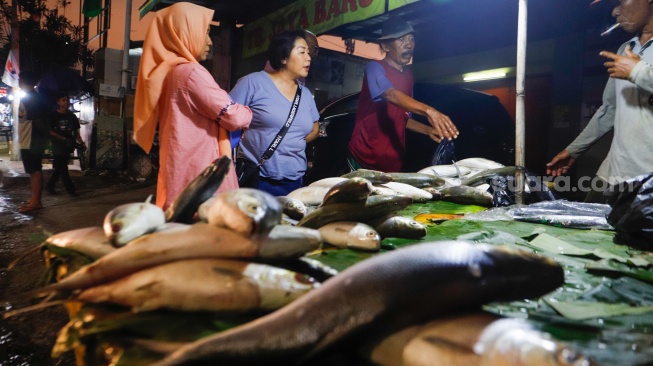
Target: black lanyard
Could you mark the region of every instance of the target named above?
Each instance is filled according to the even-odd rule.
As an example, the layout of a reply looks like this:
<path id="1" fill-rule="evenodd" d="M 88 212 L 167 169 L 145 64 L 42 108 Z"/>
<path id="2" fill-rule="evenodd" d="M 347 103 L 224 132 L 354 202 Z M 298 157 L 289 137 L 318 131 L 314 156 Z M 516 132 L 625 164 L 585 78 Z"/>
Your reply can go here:
<path id="1" fill-rule="evenodd" d="M 289 114 L 285 123 L 282 127 L 265 152 L 262 156 L 261 161 L 258 165 L 260 166 L 268 160 L 273 154 L 284 137 L 291 125 L 297 112 L 299 105 L 301 97 L 301 88 L 298 83 L 296 93 Z"/>

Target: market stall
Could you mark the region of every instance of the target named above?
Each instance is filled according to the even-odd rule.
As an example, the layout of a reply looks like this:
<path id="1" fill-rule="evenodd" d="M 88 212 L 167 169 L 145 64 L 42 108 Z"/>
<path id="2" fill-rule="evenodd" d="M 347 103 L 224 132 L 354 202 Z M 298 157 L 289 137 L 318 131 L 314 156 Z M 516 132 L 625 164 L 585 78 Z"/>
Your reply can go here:
<path id="1" fill-rule="evenodd" d="M 303 279 L 307 273 L 323 285 L 313 287 L 276 311 L 264 309 L 217 311 L 170 310 L 171 305 L 153 306 L 160 298 L 146 295 L 137 306 L 118 306 L 121 290 L 110 291 L 92 301 L 87 297 L 73 297 L 67 303 L 71 316 L 70 322 L 61 330 L 53 350 L 54 357 L 75 349 L 80 365 L 105 364 L 144 365 L 158 360 L 179 347 L 180 342 L 190 342 L 247 324 L 290 312 L 294 304 L 317 298 L 316 311 L 282 323 L 284 328 L 319 329 L 320 318 L 340 320 L 328 322 L 335 328 L 348 328 L 348 318 L 338 318 L 338 314 L 361 302 L 372 309 L 374 293 L 389 291 L 381 304 L 394 303 L 393 294 L 399 297 L 400 287 L 413 288 L 423 279 L 417 266 L 408 270 L 385 265 L 355 272 L 356 267 L 379 265 L 381 259 L 426 247 L 420 244 L 431 243 L 440 264 L 433 274 L 445 279 L 427 291 L 409 293 L 419 299 L 437 298 L 437 307 L 450 304 L 435 315 L 410 325 L 424 332 L 432 331 L 446 321 L 456 332 L 477 331 L 470 337 L 477 337 L 498 319 L 520 319 L 517 331 L 530 330 L 505 337 L 507 344 L 491 346 L 490 350 L 508 349 L 508 357 L 527 357 L 516 364 L 528 364 L 537 357 L 553 360 L 561 365 L 590 360 L 600 365 L 646 365 L 653 360 L 650 331 L 653 320 L 653 253 L 613 243 L 614 233 L 605 222 L 605 206 L 584 206 L 561 200 L 498 208 L 449 202 L 470 199 L 469 195 L 413 203 L 404 196 L 376 194 L 363 203 L 350 202 L 352 194 L 342 195 L 344 185 L 360 187 L 360 178 L 341 178 L 339 188 L 322 191 L 322 206 L 298 221 L 284 215 L 285 224 L 275 225 L 275 219 L 263 220 L 255 232 L 277 226 L 309 230 L 327 225 L 325 208 L 358 206 L 358 210 L 335 210 L 341 215 L 369 222 L 373 216 L 398 210 L 400 216 L 416 222 L 426 228 L 420 239 L 408 239 L 408 234 L 387 235 L 376 250 L 344 248 L 322 234 L 318 245 L 310 234 L 292 242 L 292 253 L 307 252 L 301 258 L 328 266 L 317 271 L 305 272 L 294 267 Z M 62 280 L 55 288 L 62 289 L 67 277 L 85 280 L 86 274 L 93 273 L 96 280 L 102 271 L 76 270 L 89 263 L 103 261 L 119 252 L 134 251 L 147 240 L 162 253 L 150 252 L 147 261 L 168 252 L 174 242 L 187 238 L 181 245 L 185 258 L 172 262 L 180 265 L 191 260 L 195 245 L 202 247 L 225 241 L 233 251 L 248 243 L 241 237 L 250 231 L 232 219 L 238 211 L 231 212 L 227 197 L 256 199 L 268 218 L 274 216 L 275 204 L 258 191 L 239 190 L 215 199 L 197 211 L 209 224 L 195 222 L 175 236 L 178 240 L 152 240 L 166 234 L 148 234 L 119 249 L 107 244 L 121 239 L 116 236 L 105 236 L 101 228 L 94 229 L 94 240 L 76 241 L 63 232 L 45 242 L 44 251 L 51 274 Z M 418 340 L 430 339 L 426 348 L 430 354 L 441 351 L 441 343 L 415 333 L 409 341 L 404 340 L 398 354 L 384 344 L 396 334 L 375 326 L 373 335 L 355 330 L 339 339 L 328 341 L 307 359 L 306 364 L 343 364 L 386 363 L 403 355 L 405 364 L 412 364 L 405 359 L 421 353 L 412 349 Z M 513 262 L 503 285 L 496 287 L 496 278 L 491 275 L 500 263 L 466 262 L 469 251 L 489 245 L 484 251 L 515 249 L 525 258 L 534 253 L 540 258 L 550 258 L 556 262 Z M 520 277 L 523 270 L 526 284 L 537 296 L 513 294 L 513 301 L 484 301 L 501 293 L 500 287 L 511 288 L 511 276 Z M 386 325 L 420 311 L 420 301 L 414 301 L 392 310 L 376 320 Z M 491 352 L 477 349 L 478 342 L 471 342 L 476 348 L 462 347 L 439 357 L 452 357 L 456 360 L 483 360 Z M 335 292 L 347 294 L 346 285 L 360 277 L 351 273 L 365 274 L 366 285 L 336 304 L 328 300 Z M 194 244 L 197 233 L 211 225 L 224 228 L 213 242 Z M 263 352 L 250 354 L 284 364 L 297 362 L 294 357 Z M 548 289 L 556 280 L 555 272 L 546 272 L 558 265 L 564 270 L 564 282 Z M 157 286 L 137 283 L 129 297 Z M 393 277 L 404 275 L 411 280 L 394 289 Z M 470 288 L 463 280 L 470 274 L 482 280 Z M 94 243 L 92 253 L 82 254 L 81 244 Z M 265 341 L 282 330 L 257 333 Z M 283 266 L 278 257 L 261 261 L 273 266 Z M 175 221 L 182 216 L 168 212 L 168 221 Z M 391 201 L 395 203 L 394 210 L 378 203 Z M 477 178 L 468 178 L 468 184 L 483 183 Z M 280 256 L 285 258 L 290 251 L 276 249 Z M 261 262 L 260 256 L 245 263 Z M 172 276 L 183 281 L 182 272 Z M 442 342 L 451 342 L 445 332 Z M 546 277 L 533 277 L 538 271 Z"/>

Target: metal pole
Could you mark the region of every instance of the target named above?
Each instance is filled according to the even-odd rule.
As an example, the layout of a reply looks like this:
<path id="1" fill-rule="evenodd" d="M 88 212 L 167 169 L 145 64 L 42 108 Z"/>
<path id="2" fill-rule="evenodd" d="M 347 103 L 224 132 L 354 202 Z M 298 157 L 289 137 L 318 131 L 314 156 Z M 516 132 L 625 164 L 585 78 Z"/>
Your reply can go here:
<path id="1" fill-rule="evenodd" d="M 131 24 L 132 4 L 132 0 L 126 0 L 125 26 L 124 31 L 123 53 L 122 54 L 121 84 L 123 99 L 126 92 L 128 83 L 129 69 L 129 56 L 130 38 Z"/>
<path id="2" fill-rule="evenodd" d="M 527 0 L 519 0 L 518 25 L 517 48 L 516 87 L 516 128 L 515 143 L 516 151 L 515 162 L 516 166 L 525 167 L 525 72 L 526 58 L 527 36 Z M 523 196 L 525 180 L 523 170 L 518 169 L 515 174 L 515 188 L 516 204 L 523 204 Z"/>
<path id="3" fill-rule="evenodd" d="M 20 91 L 20 87 L 13 87 L 12 90 L 14 97 L 12 105 L 12 128 L 13 132 L 12 141 L 12 146 L 10 160 L 13 161 L 21 161 L 19 134 L 19 108 L 20 100 L 19 95 Z M 19 38 L 18 15 L 18 0 L 12 0 L 12 7 L 14 15 L 13 19 L 11 21 L 12 41 L 11 48 L 13 51 L 17 65 L 17 69 L 20 70 Z M 20 79 L 20 75 L 18 75 L 19 81 Z"/>

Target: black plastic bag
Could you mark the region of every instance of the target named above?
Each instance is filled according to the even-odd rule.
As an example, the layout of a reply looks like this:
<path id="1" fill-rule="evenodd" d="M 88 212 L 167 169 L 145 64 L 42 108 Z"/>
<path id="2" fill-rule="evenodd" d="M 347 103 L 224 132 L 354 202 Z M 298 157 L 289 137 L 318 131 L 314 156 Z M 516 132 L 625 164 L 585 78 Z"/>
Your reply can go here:
<path id="1" fill-rule="evenodd" d="M 235 167 L 236 173 L 240 188 L 251 188 L 258 189 L 259 180 L 260 166 L 256 163 L 246 158 L 242 157 L 238 157 L 236 160 Z"/>
<path id="2" fill-rule="evenodd" d="M 612 225 L 616 230 L 615 242 L 622 244 L 634 246 L 649 250 L 653 250 L 653 173 L 639 176 L 615 186 L 611 186 L 604 194 L 609 195 L 608 202 L 612 209 L 607 218 L 608 223 Z"/>
<path id="3" fill-rule="evenodd" d="M 455 154 L 455 148 L 453 140 L 443 139 L 439 144 L 434 153 L 431 160 L 431 165 L 448 165 L 457 160 Z"/>

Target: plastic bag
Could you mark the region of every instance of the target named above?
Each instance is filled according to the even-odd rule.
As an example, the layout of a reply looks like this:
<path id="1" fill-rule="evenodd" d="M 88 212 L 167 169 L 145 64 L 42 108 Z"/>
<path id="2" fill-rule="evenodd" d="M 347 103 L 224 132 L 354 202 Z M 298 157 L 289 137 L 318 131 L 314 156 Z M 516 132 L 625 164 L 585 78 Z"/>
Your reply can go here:
<path id="1" fill-rule="evenodd" d="M 439 144 L 434 153 L 431 160 L 431 166 L 438 165 L 446 165 L 450 164 L 454 161 L 456 161 L 455 148 L 453 140 L 443 139 Z"/>
<path id="2" fill-rule="evenodd" d="M 639 176 L 615 186 L 609 191 L 608 204 L 613 208 L 606 220 L 616 229 L 615 242 L 622 244 L 635 246 L 649 250 L 653 250 L 653 214 L 653 173 Z"/>

